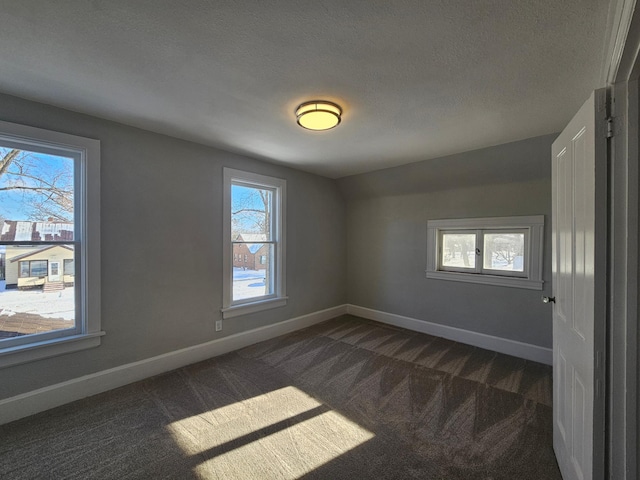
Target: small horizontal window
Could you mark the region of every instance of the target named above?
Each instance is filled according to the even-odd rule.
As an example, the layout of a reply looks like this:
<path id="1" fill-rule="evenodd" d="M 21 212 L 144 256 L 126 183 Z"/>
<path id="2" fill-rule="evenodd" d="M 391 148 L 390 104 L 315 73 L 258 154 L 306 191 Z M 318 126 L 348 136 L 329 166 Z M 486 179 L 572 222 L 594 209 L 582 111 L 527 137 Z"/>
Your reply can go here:
<path id="1" fill-rule="evenodd" d="M 542 256 L 544 216 L 540 216 L 434 220 L 428 221 L 427 258 L 427 278 L 439 279 L 525 288 L 541 290 L 543 285 L 542 276 Z"/>

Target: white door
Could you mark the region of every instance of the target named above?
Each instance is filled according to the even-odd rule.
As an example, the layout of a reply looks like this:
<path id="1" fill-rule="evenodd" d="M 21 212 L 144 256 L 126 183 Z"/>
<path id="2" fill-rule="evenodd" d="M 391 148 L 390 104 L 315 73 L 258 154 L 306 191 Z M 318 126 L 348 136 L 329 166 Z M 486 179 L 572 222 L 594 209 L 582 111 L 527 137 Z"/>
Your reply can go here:
<path id="1" fill-rule="evenodd" d="M 49 261 L 49 265 L 48 280 L 50 282 L 57 282 L 61 280 L 60 263 L 59 261 Z"/>
<path id="2" fill-rule="evenodd" d="M 553 291 L 555 299 L 553 318 L 553 392 L 554 448 L 564 480 L 604 478 L 604 360 L 606 308 L 606 241 L 607 197 L 606 93 L 604 89 L 594 92 L 554 143 L 552 149 L 552 249 Z"/>

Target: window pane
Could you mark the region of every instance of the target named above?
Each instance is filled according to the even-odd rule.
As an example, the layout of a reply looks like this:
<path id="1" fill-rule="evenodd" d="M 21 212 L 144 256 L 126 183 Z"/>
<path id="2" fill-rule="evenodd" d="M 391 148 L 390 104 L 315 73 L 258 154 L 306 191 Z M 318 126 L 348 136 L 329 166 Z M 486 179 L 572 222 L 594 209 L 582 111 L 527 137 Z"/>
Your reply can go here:
<path id="1" fill-rule="evenodd" d="M 476 234 L 456 234 L 442 233 L 442 242 L 443 246 L 442 251 L 441 266 L 446 267 L 466 268 L 475 269 L 475 264 Z"/>
<path id="2" fill-rule="evenodd" d="M 53 244 L 49 242 L 74 241 L 74 159 L 67 157 L 14 148 L 0 145 L 0 160 L 6 168 L 0 175 L 0 216 L 3 220 L 0 233 L 1 251 L 4 257 L 3 271 L 0 276 L 5 278 L 0 283 L 0 339 L 75 328 L 75 291 L 72 279 L 66 283 L 62 270 L 66 260 L 74 261 L 74 245 Z M 36 245 L 21 245 L 13 242 L 42 242 Z"/>
<path id="3" fill-rule="evenodd" d="M 273 206 L 273 192 L 272 190 L 233 184 L 231 190 L 232 201 L 231 224 L 232 241 L 257 242 L 274 240 L 271 237 L 271 229 Z"/>
<path id="4" fill-rule="evenodd" d="M 19 276 L 22 277 L 29 277 L 30 275 L 30 262 L 28 261 L 24 261 L 19 263 Z"/>
<path id="5" fill-rule="evenodd" d="M 525 233 L 486 233 L 484 236 L 484 257 L 483 264 L 485 269 L 509 271 L 524 272 L 524 251 Z"/>
<path id="6" fill-rule="evenodd" d="M 10 245 L 0 246 L 0 251 L 4 257 L 4 280 L 0 281 L 0 339 L 75 328 L 75 293 L 73 277 L 62 276 L 62 265 L 74 264 L 74 245 L 45 244 L 43 245 Z"/>
<path id="7" fill-rule="evenodd" d="M 36 242 L 65 241 L 73 241 L 74 199 L 74 160 L 70 158 L 5 147 L 0 145 L 0 159 L 3 163 L 4 170 L 0 177 L 0 214 L 5 221 L 2 229 L 0 241 L 32 241 Z"/>
<path id="8" fill-rule="evenodd" d="M 65 259 L 64 262 L 64 275 L 67 276 L 74 276 L 75 274 L 75 263 L 74 259 Z"/>
<path id="9" fill-rule="evenodd" d="M 43 277 L 47 275 L 47 260 L 32 260 L 30 267 L 30 277 Z"/>
<path id="10" fill-rule="evenodd" d="M 272 283 L 273 273 L 273 244 L 247 243 L 234 243 L 233 247 L 238 256 L 239 260 L 234 261 L 233 270 L 233 301 L 242 300 L 270 295 L 273 293 Z"/>

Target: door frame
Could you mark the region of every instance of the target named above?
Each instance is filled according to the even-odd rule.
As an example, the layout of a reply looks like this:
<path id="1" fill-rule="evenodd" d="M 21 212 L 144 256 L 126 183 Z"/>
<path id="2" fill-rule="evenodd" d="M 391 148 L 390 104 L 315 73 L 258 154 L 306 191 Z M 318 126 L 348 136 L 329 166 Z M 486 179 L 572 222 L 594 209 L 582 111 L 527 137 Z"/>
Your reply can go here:
<path id="1" fill-rule="evenodd" d="M 47 280 L 50 282 L 55 282 L 60 281 L 61 277 L 61 264 L 64 263 L 60 260 L 49 260 L 48 265 Z M 52 274 L 52 265 L 53 265 L 56 264 L 58 273 L 55 277 L 57 277 L 57 279 L 51 279 L 55 276 Z"/>
<path id="2" fill-rule="evenodd" d="M 616 0 L 611 2 L 608 30 L 609 46 L 603 70 L 603 82 L 608 86 L 612 99 L 613 137 L 609 147 L 608 245 L 608 278 L 607 287 L 608 309 L 607 339 L 608 345 L 607 414 L 606 433 L 607 477 L 612 479 L 635 480 L 640 472 L 638 449 L 640 442 L 639 394 L 640 378 L 638 297 L 639 293 L 638 243 L 639 181 L 638 165 L 640 125 L 640 13 L 636 7 L 636 0 Z"/>

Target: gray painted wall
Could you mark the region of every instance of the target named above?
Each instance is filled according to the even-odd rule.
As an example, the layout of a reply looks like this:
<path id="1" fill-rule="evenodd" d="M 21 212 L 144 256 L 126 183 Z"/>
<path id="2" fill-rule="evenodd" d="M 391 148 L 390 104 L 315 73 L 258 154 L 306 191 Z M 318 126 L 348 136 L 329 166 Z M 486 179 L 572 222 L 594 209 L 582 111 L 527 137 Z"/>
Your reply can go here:
<path id="1" fill-rule="evenodd" d="M 552 308 L 541 302 L 540 296 L 551 294 L 551 145 L 556 135 L 548 135 L 522 141 L 346 178 L 338 181 L 347 201 L 348 241 L 348 300 L 351 304 L 546 347 L 552 347 Z M 432 219 L 526 215 L 545 214 L 544 276 L 545 286 L 543 291 L 473 284 L 425 278 L 426 258 L 426 223 Z"/>
<path id="2" fill-rule="evenodd" d="M 107 333 L 101 347 L 0 370 L 0 399 L 139 360 L 346 303 L 346 230 L 344 202 L 335 181 L 111 122 L 0 94 L 0 120 L 34 126 L 101 140 L 101 164 L 102 326 Z M 287 182 L 287 290 L 290 299 L 286 307 L 224 321 L 224 332 L 214 333 L 214 320 L 219 319 L 222 299 L 222 170 L 224 166 L 285 178 Z"/>
<path id="3" fill-rule="evenodd" d="M 547 224 L 544 292 L 425 279 L 427 219 L 440 218 L 541 214 L 550 215 L 550 146 L 554 136 L 547 136 L 342 179 L 335 181 L 207 147 L 13 97 L 0 95 L 0 119 L 101 140 L 102 324 L 107 334 L 98 348 L 0 370 L 0 399 L 82 376 L 349 302 L 348 303 L 548 347 L 551 343 L 551 309 L 540 302 L 540 295 L 550 293 L 550 228 Z M 223 333 L 214 333 L 214 321 L 219 318 L 222 299 L 222 168 L 228 166 L 287 179 L 287 288 L 290 299 L 286 307 L 225 321 Z"/>

